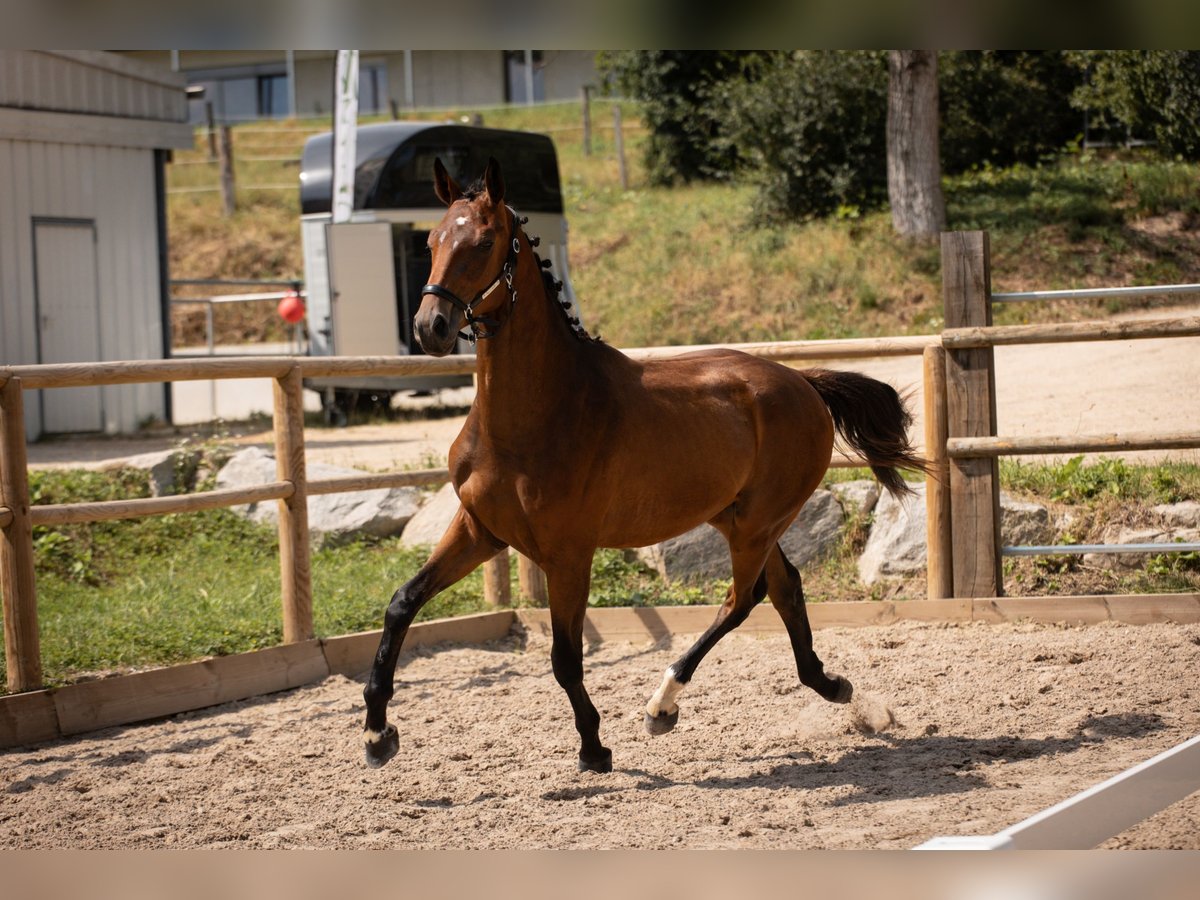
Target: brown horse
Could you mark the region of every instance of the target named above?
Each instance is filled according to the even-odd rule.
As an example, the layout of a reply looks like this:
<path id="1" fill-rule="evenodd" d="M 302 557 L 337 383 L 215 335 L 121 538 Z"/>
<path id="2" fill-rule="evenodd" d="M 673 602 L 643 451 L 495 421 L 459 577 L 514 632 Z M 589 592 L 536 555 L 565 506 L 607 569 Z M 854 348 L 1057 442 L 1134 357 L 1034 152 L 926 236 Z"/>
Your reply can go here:
<path id="1" fill-rule="evenodd" d="M 800 680 L 828 701 L 848 703 L 853 689 L 846 678 L 827 675 L 813 648 L 799 574 L 777 544 L 829 467 L 835 430 L 868 461 L 879 480 L 895 495 L 907 491 L 896 467 L 925 467 L 905 437 L 910 416 L 893 387 L 859 374 L 818 370 L 801 372 L 731 350 L 694 352 L 664 360 L 639 362 L 589 336 L 557 297 L 559 285 L 544 271 L 515 213 L 505 205 L 501 167 L 492 158 L 481 180 L 464 191 L 437 161 L 434 190 L 449 209 L 429 238 L 433 267 L 415 323 L 421 347 L 438 357 L 452 350 L 461 327 L 477 342 L 478 392 L 462 431 L 449 450 L 449 470 L 462 505 L 424 567 L 394 595 L 386 611 L 384 634 L 364 691 L 366 761 L 378 767 L 398 752 L 399 735 L 386 718 L 397 660 L 408 627 L 424 603 L 509 545 L 532 560 L 547 574 L 553 637 L 552 671 L 569 698 L 581 739 L 580 770 L 611 772 L 611 753 L 599 740 L 600 717 L 584 688 L 582 639 L 593 555 L 598 548 L 634 548 L 660 542 L 707 521 L 724 535 L 731 553 L 733 581 L 711 627 L 668 671 L 646 708 L 646 726 L 653 735 L 668 732 L 678 720 L 677 699 L 706 653 L 768 595 L 789 631 Z"/>

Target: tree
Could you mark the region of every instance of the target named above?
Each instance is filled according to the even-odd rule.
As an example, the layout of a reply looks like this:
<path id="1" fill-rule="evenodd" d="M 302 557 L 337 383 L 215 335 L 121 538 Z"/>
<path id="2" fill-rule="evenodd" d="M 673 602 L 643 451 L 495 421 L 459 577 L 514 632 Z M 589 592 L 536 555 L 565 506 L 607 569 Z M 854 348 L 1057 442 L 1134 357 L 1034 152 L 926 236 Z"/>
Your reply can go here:
<path id="1" fill-rule="evenodd" d="M 713 91 L 726 80 L 746 78 L 745 63 L 755 54 L 735 51 L 614 51 L 602 52 L 597 60 L 600 71 L 625 94 L 641 102 L 643 118 L 650 132 L 645 151 L 646 172 L 651 183 L 661 185 L 727 176 L 737 165 L 737 149 L 720 140 L 724 123 L 712 101 Z"/>
<path id="2" fill-rule="evenodd" d="M 1095 115 L 1092 123 L 1101 127 L 1119 126 L 1128 134 L 1153 138 L 1162 153 L 1193 160 L 1200 159 L 1200 51 L 1162 50 L 1123 50 L 1119 51 L 1075 51 L 1070 58 L 1089 75 L 1087 83 L 1076 90 L 1071 102 Z"/>
<path id="3" fill-rule="evenodd" d="M 887 156 L 887 185 L 894 229 L 902 235 L 913 237 L 933 237 L 945 228 L 946 219 L 944 199 L 941 188 L 941 168 L 939 159 L 937 57 L 934 51 L 893 50 L 888 53 Z"/>

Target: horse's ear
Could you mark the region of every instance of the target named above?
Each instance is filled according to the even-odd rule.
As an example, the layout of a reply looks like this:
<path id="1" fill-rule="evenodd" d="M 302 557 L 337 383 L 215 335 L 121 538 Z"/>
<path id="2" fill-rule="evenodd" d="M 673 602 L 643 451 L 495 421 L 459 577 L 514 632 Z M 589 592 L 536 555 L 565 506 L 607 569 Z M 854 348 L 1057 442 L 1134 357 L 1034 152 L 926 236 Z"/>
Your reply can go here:
<path id="1" fill-rule="evenodd" d="M 489 157 L 489 161 L 485 170 L 484 181 L 489 200 L 493 205 L 498 206 L 503 202 L 505 186 L 499 162 L 493 157 Z"/>
<path id="2" fill-rule="evenodd" d="M 435 158 L 434 167 L 434 188 L 436 196 L 448 207 L 462 195 L 462 190 L 449 174 L 439 158 Z"/>

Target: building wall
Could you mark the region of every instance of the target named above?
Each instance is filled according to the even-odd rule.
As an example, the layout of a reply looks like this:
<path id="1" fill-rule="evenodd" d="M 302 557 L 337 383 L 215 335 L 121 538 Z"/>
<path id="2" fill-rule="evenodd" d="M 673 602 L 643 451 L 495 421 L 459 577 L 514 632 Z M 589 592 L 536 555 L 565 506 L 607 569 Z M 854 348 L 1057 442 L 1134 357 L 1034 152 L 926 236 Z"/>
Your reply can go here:
<path id="1" fill-rule="evenodd" d="M 418 108 L 431 108 L 498 105 L 507 102 L 503 50 L 412 50 L 413 70 L 412 105 Z M 581 85 L 597 82 L 593 51 L 544 51 L 539 72 L 544 100 L 573 100 L 579 98 Z M 331 51 L 295 51 L 296 103 L 301 116 L 327 115 L 331 114 L 334 55 Z M 210 71 L 224 67 L 245 73 L 255 68 L 283 71 L 285 51 L 180 51 L 180 63 L 184 71 Z M 362 51 L 359 66 L 382 65 L 386 71 L 386 97 L 381 97 L 379 112 L 388 112 L 388 98 L 402 109 L 409 107 L 404 52 Z M 127 51 L 130 57 L 168 69 L 170 65 L 170 51 Z M 202 101 L 198 106 L 192 120 L 201 121 Z"/>
<path id="2" fill-rule="evenodd" d="M 0 54 L 0 107 L 72 112 L 176 122 L 186 120 L 186 102 L 180 75 L 116 55 L 95 51 L 47 51 L 3 50 Z"/>
<path id="3" fill-rule="evenodd" d="M 39 360 L 34 229 L 36 220 L 92 221 L 95 228 L 95 285 L 101 354 L 105 360 L 162 358 L 163 344 L 155 160 L 155 147 L 190 146 L 183 76 L 116 55 L 89 51 L 0 51 L 0 364 L 36 364 Z M 149 416 L 164 417 L 164 390 L 160 384 L 103 387 L 104 431 L 132 431 Z M 26 394 L 26 425 L 31 439 L 41 433 L 39 396 Z"/>
<path id="4" fill-rule="evenodd" d="M 595 53 L 590 51 L 544 51 L 543 68 L 544 99 L 548 101 L 563 100 L 576 100 L 580 98 L 582 85 L 597 85 L 599 81 L 595 64 Z"/>
<path id="5" fill-rule="evenodd" d="M 33 364 L 38 362 L 33 225 L 35 217 L 95 220 L 100 334 L 103 357 L 110 360 L 162 358 L 162 328 L 154 187 L 154 150 L 0 140 L 0 203 L 0 356 L 5 364 Z M 104 430 L 111 433 L 132 431 L 148 416 L 164 417 L 164 391 L 160 384 L 103 387 Z M 42 431 L 36 394 L 26 395 L 26 426 L 31 440 Z"/>

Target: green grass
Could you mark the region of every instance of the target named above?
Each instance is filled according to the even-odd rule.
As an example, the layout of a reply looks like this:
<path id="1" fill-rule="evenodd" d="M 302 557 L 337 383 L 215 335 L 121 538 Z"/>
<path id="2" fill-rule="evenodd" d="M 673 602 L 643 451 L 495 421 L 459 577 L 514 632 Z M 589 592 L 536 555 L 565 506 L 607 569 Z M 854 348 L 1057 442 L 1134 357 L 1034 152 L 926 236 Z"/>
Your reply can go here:
<path id="1" fill-rule="evenodd" d="M 936 245 L 898 240 L 886 209 L 847 210 L 826 220 L 766 227 L 752 217 L 753 188 L 739 184 L 697 183 L 669 188 L 648 186 L 640 157 L 645 138 L 636 104 L 623 104 L 631 186 L 621 189 L 614 152 L 611 102 L 595 101 L 592 108 L 593 154 L 584 156 L 578 103 L 493 110 L 455 109 L 417 117 L 458 118 L 480 112 L 486 125 L 548 132 L 556 142 L 571 238 L 571 276 L 590 330 L 621 347 L 773 339 L 831 338 L 931 332 L 942 327 L 940 260 Z M 997 291 L 1200 281 L 1200 239 L 1194 225 L 1200 213 L 1200 165 L 1159 160 L 1146 153 L 1124 151 L 1109 155 L 1069 153 L 1035 167 L 989 168 L 944 180 L 950 229 L 986 229 L 991 233 L 993 285 Z M 230 221 L 221 218 L 216 194 L 172 195 L 169 208 L 174 276 L 303 277 L 296 192 L 246 192 L 244 205 Z M 295 126 L 328 127 L 325 121 L 258 123 L 234 129 L 235 156 L 298 154 L 305 135 Z M 998 324 L 1097 317 L 1153 302 L 1141 301 L 1007 305 L 995 311 Z M 238 169 L 238 184 L 295 179 L 296 169 L 285 164 L 248 163 Z M 201 183 L 209 166 L 172 166 L 167 174 L 172 187 Z M 1171 214 L 1185 217 L 1167 228 L 1142 228 L 1147 219 Z M 235 335 L 253 332 L 241 318 L 227 326 Z M 260 329 L 268 329 L 275 314 L 264 307 Z M 204 150 L 179 153 L 179 160 L 204 157 Z"/>

